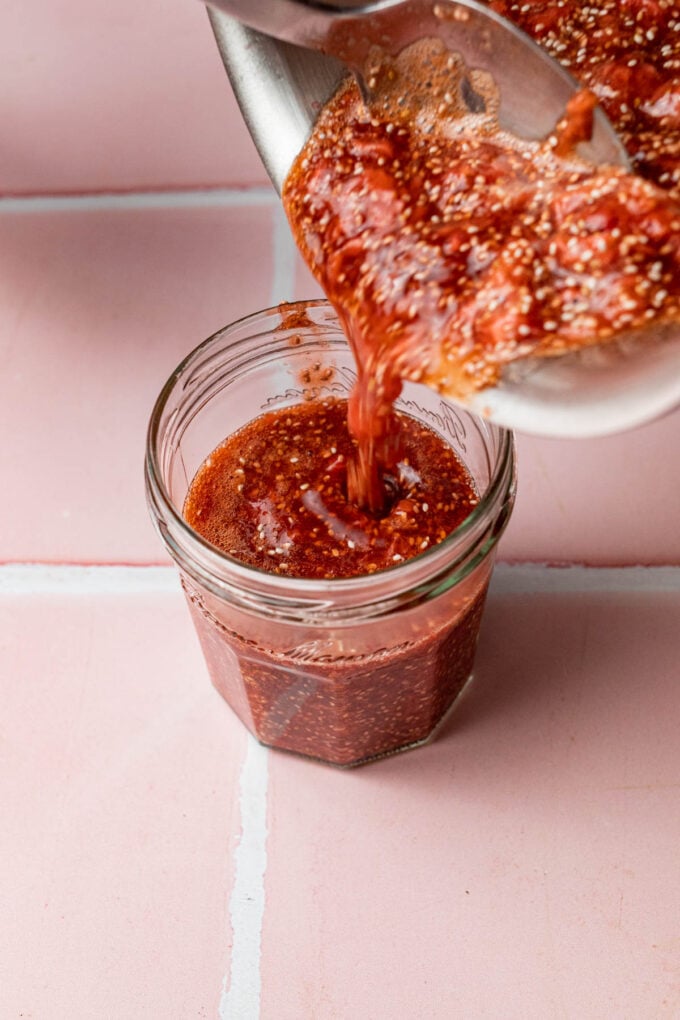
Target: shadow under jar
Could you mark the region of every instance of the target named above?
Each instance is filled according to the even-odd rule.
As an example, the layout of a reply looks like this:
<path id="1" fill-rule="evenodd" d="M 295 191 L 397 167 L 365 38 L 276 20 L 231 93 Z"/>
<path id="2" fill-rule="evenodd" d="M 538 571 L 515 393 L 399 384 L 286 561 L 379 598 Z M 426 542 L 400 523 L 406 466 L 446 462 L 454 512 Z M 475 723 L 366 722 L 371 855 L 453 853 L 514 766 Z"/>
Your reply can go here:
<path id="1" fill-rule="evenodd" d="M 431 736 L 471 677 L 482 612 L 498 541 L 509 519 L 514 499 L 514 448 L 512 434 L 464 411 L 424 386 L 406 384 L 396 407 L 436 432 L 454 451 L 468 471 L 480 501 L 471 513 L 446 539 L 412 559 L 373 574 L 344 579 L 316 580 L 282 576 L 245 565 L 203 540 L 185 521 L 181 512 L 192 480 L 207 456 L 229 436 L 261 414 L 312 400 L 347 397 L 354 381 L 354 361 L 333 309 L 323 300 L 265 310 L 224 328 L 192 352 L 175 371 L 160 394 L 150 421 L 145 468 L 148 503 L 155 526 L 177 566 L 213 684 L 259 742 L 340 766 L 355 765 L 421 744 Z"/>

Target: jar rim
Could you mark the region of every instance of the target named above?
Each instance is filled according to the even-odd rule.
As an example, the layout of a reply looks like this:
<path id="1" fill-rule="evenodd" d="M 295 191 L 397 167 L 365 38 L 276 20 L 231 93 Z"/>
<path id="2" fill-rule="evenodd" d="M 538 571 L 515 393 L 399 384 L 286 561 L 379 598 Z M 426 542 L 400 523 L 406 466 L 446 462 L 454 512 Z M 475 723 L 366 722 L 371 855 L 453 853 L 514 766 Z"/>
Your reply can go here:
<path id="1" fill-rule="evenodd" d="M 328 600 L 360 594 L 362 603 L 385 600 L 384 588 L 394 588 L 395 579 L 401 579 L 400 591 L 425 583 L 429 586 L 442 572 L 450 573 L 452 549 L 462 544 L 466 547 L 463 559 L 469 558 L 470 548 L 465 539 L 473 536 L 484 545 L 483 556 L 496 543 L 507 522 L 514 493 L 515 465 L 514 435 L 511 431 L 490 422 L 483 423 L 499 435 L 500 443 L 487 488 L 470 514 L 445 539 L 408 560 L 365 575 L 346 578 L 325 579 L 290 577 L 269 572 L 245 564 L 217 548 L 192 529 L 174 503 L 164 479 L 159 460 L 162 418 L 170 398 L 180 381 L 211 345 L 234 332 L 234 344 L 243 340 L 235 335 L 244 328 L 295 310 L 330 312 L 327 326 L 337 321 L 331 304 L 323 297 L 272 306 L 235 320 L 209 336 L 184 357 L 165 382 L 153 407 L 146 435 L 145 474 L 147 497 L 154 521 L 169 552 L 180 568 L 220 595 L 233 585 L 257 595 L 259 601 L 263 597 L 309 605 L 328 605 Z M 484 534 L 491 529 L 483 523 L 491 506 L 503 500 L 511 502 L 499 527 L 495 527 L 488 543 L 484 543 Z M 463 406 L 462 410 L 475 419 L 484 420 Z"/>

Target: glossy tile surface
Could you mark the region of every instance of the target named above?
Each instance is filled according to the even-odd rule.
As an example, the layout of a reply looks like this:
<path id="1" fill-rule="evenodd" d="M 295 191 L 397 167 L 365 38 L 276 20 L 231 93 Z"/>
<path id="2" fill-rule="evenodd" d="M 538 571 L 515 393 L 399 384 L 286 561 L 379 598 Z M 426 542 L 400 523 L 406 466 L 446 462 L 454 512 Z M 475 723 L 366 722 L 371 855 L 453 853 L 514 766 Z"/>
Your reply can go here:
<path id="1" fill-rule="evenodd" d="M 4 140 L 0 171 L 1 194 L 64 193 L 236 185 L 265 182 L 266 176 L 233 98 L 204 8 L 198 0 L 161 1 L 61 0 L 36 7 L 9 0 L 0 6 L 0 108 Z"/>
<path id="2" fill-rule="evenodd" d="M 680 536 L 676 509 L 680 504 L 680 438 L 680 410 L 657 421 L 627 433 L 595 440 L 558 441 L 518 435 L 518 493 L 515 511 L 503 542 L 504 555 L 510 560 L 555 563 L 577 562 L 601 566 L 607 565 L 680 563 Z"/>
<path id="3" fill-rule="evenodd" d="M 162 384 L 188 351 L 224 324 L 272 302 L 274 207 L 262 203 L 249 206 L 194 208 L 99 209 L 0 215 L 0 429 L 5 439 L 0 447 L 0 469 L 7 496 L 0 507 L 0 561 L 143 562 L 163 560 L 162 550 L 150 526 L 144 502 L 142 469 L 147 421 Z"/>
<path id="4" fill-rule="evenodd" d="M 212 689 L 172 569 L 0 567 L 1 827 L 0 917 L 3 1007 L 13 1017 L 201 1016 L 251 1018 L 449 1016 L 675 1018 L 680 1007 L 677 977 L 677 848 L 680 838 L 677 666 L 680 583 L 677 571 L 604 571 L 500 568 L 490 592 L 473 685 L 432 745 L 352 771 L 339 771 L 257 747 Z"/>
<path id="5" fill-rule="evenodd" d="M 224 977 L 228 970 L 231 935 L 228 905 L 239 833 L 238 776 L 245 745 L 244 734 L 206 680 L 200 653 L 179 590 L 101 592 L 96 584 L 81 591 L 2 593 L 0 597 L 0 685 L 3 709 L 0 751 L 0 798 L 4 823 L 0 828 L 0 956 L 2 1016 L 60 1019 L 79 1017 L 215 1017 Z"/>
<path id="6" fill-rule="evenodd" d="M 196 204 L 181 196 L 110 207 L 73 205 L 27 212 L 0 211 L 0 348 L 4 369 L 0 377 L 0 428 L 13 439 L 0 447 L 0 467 L 12 497 L 0 506 L 0 561 L 163 563 L 164 555 L 148 523 L 141 482 L 144 433 L 153 402 L 168 375 L 189 350 L 223 324 L 285 298 L 319 292 L 301 272 L 283 216 L 269 190 L 243 197 L 231 194 Z M 652 425 L 618 436 L 595 441 L 560 442 L 518 437 L 519 475 L 517 507 L 500 550 L 502 558 L 521 561 L 582 562 L 599 565 L 680 563 L 680 530 L 675 525 L 680 495 L 678 412 Z"/>
<path id="7" fill-rule="evenodd" d="M 672 1018 L 680 1011 L 677 927 L 680 899 L 677 878 L 680 813 L 678 790 L 680 703 L 677 691 L 679 595 L 618 592 L 532 593 L 497 591 L 491 595 L 481 640 L 475 681 L 438 740 L 429 747 L 352 772 L 337 772 L 279 756 L 271 757 L 269 864 L 266 877 L 267 907 L 263 932 L 262 1018 L 282 1020 L 304 1016 L 432 1017 L 583 1018 Z"/>

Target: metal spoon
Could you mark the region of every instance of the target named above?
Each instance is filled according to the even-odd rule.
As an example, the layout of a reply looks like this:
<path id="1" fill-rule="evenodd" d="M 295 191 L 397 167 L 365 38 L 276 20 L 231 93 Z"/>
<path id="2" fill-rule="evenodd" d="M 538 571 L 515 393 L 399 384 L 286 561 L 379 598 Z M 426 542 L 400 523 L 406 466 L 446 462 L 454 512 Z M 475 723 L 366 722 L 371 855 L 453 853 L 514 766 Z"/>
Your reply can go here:
<path id="1" fill-rule="evenodd" d="M 316 0 L 313 6 L 300 0 L 211 0 L 209 15 L 222 58 L 247 125 L 273 183 L 279 192 L 321 109 L 350 69 L 361 80 L 373 46 L 394 54 L 418 39 L 438 36 L 450 50 L 461 54 L 469 68 L 490 71 L 500 92 L 499 124 L 520 137 L 539 140 L 550 132 L 578 86 L 571 76 L 522 32 L 474 0 L 375 0 L 367 3 L 360 0 Z M 675 327 L 612 345 L 554 359 L 530 359 L 505 370 L 501 383 L 467 399 L 466 406 L 500 424 L 530 433 L 556 437 L 594 437 L 641 425 L 680 405 L 680 327 Z M 592 140 L 579 151 L 592 162 L 629 165 L 624 149 L 605 115 L 598 110 Z"/>

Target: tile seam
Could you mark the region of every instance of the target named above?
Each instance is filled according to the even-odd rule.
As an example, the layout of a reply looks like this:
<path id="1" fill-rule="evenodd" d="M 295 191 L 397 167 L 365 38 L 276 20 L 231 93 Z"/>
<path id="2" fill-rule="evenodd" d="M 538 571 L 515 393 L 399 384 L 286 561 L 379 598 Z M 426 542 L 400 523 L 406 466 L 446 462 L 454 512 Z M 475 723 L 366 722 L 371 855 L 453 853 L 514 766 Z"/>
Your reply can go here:
<path id="1" fill-rule="evenodd" d="M 231 928 L 231 949 L 228 969 L 223 978 L 219 1006 L 219 1020 L 256 1020 L 260 1016 L 262 931 L 265 909 L 265 879 L 267 863 L 267 842 L 268 830 L 267 805 L 269 752 L 249 734 L 246 752 L 239 776 L 239 809 L 241 830 L 234 856 L 234 878 L 229 900 L 229 917 Z"/>
<path id="2" fill-rule="evenodd" d="M 220 984 L 219 1020 L 258 1020 L 261 1010 L 262 981 L 261 976 L 262 940 L 266 903 L 268 816 L 269 752 L 248 735 L 246 751 L 239 775 L 238 794 L 240 833 L 233 856 L 234 869 L 228 907 L 230 934 L 229 964 Z M 24 564 L 0 564 L 0 594 L 83 594 L 180 593 L 177 572 L 173 565 L 156 566 L 104 565 L 99 566 Z M 531 564 L 498 564 L 492 588 L 497 593 L 549 594 L 595 592 L 680 592 L 680 567 L 635 567 L 603 568 L 578 566 L 559 567 Z"/>
<path id="3" fill-rule="evenodd" d="M 172 565 L 87 565 L 8 562 L 0 565 L 0 594 L 108 594 L 181 592 L 176 568 Z M 680 566 L 648 566 L 596 567 L 579 565 L 557 566 L 542 564 L 500 564 L 495 567 L 492 588 L 496 593 L 562 593 L 588 591 L 680 592 Z"/>
<path id="4" fill-rule="evenodd" d="M 256 206 L 277 206 L 280 200 L 273 189 L 264 185 L 241 188 L 204 189 L 173 189 L 154 191 L 144 191 L 88 193 L 68 195 L 0 196 L 0 214 L 70 212 L 117 210 L 146 210 L 170 208 L 230 208 Z"/>
<path id="5" fill-rule="evenodd" d="M 560 594 L 598 592 L 613 593 L 617 592 L 642 593 L 680 592 L 680 566 L 625 566 L 615 567 L 587 566 L 580 564 L 560 566 L 545 564 L 499 564 L 495 567 L 490 591 L 497 594 Z"/>
<path id="6" fill-rule="evenodd" d="M 281 204 L 277 203 L 272 212 L 272 228 L 273 270 L 270 297 L 271 304 L 275 305 L 283 301 L 290 301 L 294 293 L 295 285 L 295 256 L 297 251 L 286 215 Z"/>
<path id="7" fill-rule="evenodd" d="M 0 563 L 0 594 L 24 595 L 115 594 L 180 592 L 179 578 L 174 566 L 85 565 L 28 563 Z"/>

